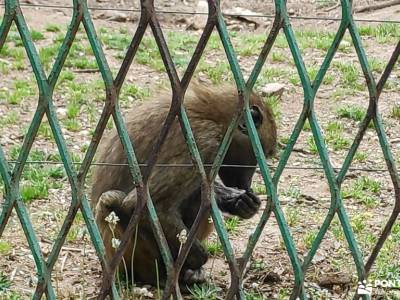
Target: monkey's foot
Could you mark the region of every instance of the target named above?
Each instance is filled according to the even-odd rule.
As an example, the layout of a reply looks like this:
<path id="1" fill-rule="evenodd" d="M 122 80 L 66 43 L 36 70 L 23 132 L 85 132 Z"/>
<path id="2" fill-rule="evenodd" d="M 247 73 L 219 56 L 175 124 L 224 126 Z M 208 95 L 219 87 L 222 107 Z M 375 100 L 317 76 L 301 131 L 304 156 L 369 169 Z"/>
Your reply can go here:
<path id="1" fill-rule="evenodd" d="M 185 270 L 183 275 L 182 278 L 183 283 L 190 286 L 196 284 L 201 284 L 205 282 L 206 282 L 206 276 L 205 272 L 203 268 L 200 268 L 195 270 L 189 269 Z"/>

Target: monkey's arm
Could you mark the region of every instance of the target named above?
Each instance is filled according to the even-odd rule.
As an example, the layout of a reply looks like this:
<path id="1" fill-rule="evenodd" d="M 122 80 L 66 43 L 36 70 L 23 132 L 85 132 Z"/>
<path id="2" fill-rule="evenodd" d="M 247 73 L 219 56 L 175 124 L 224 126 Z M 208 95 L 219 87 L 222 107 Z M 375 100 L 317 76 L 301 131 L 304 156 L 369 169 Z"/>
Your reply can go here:
<path id="1" fill-rule="evenodd" d="M 103 193 L 100 197 L 98 201 L 94 211 L 97 224 L 102 224 L 107 216 L 113 211 L 115 212 L 117 216 L 121 218 L 128 219 L 133 212 L 136 206 L 137 201 L 137 197 L 136 190 L 132 191 L 128 194 L 118 190 L 111 190 Z"/>
<path id="2" fill-rule="evenodd" d="M 245 190 L 225 186 L 221 181 L 217 179 L 214 184 L 214 190 L 217 204 L 221 211 L 247 219 L 251 217 L 256 214 L 261 204 L 260 199 L 250 190 L 247 191 Z"/>

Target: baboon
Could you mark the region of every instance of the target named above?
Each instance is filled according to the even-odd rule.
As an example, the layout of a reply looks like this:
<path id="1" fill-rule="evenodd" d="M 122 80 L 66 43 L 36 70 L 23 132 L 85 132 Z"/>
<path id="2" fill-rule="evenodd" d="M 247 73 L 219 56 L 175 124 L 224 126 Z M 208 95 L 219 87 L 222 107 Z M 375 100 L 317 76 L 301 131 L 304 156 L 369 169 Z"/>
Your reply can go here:
<path id="1" fill-rule="evenodd" d="M 201 180 L 194 167 L 156 167 L 149 178 L 149 190 L 173 257 L 177 257 L 180 245 L 177 235 L 184 229 L 188 232 L 193 223 L 199 209 L 201 200 L 200 190 Z M 198 149 L 205 164 L 212 164 L 221 141 L 238 107 L 238 93 L 234 86 L 210 87 L 197 83 L 191 85 L 186 93 L 184 105 L 188 115 Z M 120 220 L 114 230 L 114 235 L 120 238 L 135 207 L 135 192 L 132 197 L 124 203 L 123 198 L 134 189 L 133 181 L 127 166 L 96 166 L 93 174 L 91 200 L 95 215 L 106 249 L 107 258 L 112 257 L 114 250 L 111 243 L 112 234 L 105 219 L 113 210 Z M 262 201 L 251 191 L 251 182 L 256 167 L 235 167 L 223 166 L 219 171 L 219 177 L 214 186 L 217 204 L 221 211 L 244 218 L 251 218 L 258 210 Z M 132 237 L 130 244 L 124 255 L 125 264 L 130 275 L 132 271 L 136 282 L 155 284 L 157 279 L 156 268 L 158 268 L 158 279 L 161 283 L 165 281 L 166 274 L 161 255 L 155 240 L 147 213 L 144 213 L 139 222 L 137 236 Z M 171 95 L 162 94 L 156 99 L 141 102 L 126 114 L 128 134 L 133 143 L 138 162 L 144 162 L 151 149 L 169 110 Z M 205 278 L 202 267 L 208 259 L 207 251 L 201 243 L 210 233 L 213 228 L 208 215 L 202 221 L 193 245 L 182 268 L 180 283 L 186 285 L 203 282 Z M 271 109 L 253 92 L 250 97 L 250 106 L 253 119 L 259 135 L 264 152 L 268 156 L 272 155 L 276 146 L 276 126 Z M 175 120 L 161 149 L 157 164 L 186 164 L 192 161 L 178 120 Z M 233 135 L 232 141 L 222 164 L 229 165 L 238 165 L 255 166 L 257 162 L 248 135 L 243 117 Z M 128 163 L 118 135 L 115 129 L 100 145 L 97 161 L 119 164 Z M 130 269 L 132 256 L 134 271 Z M 208 173 L 211 168 L 205 168 Z"/>

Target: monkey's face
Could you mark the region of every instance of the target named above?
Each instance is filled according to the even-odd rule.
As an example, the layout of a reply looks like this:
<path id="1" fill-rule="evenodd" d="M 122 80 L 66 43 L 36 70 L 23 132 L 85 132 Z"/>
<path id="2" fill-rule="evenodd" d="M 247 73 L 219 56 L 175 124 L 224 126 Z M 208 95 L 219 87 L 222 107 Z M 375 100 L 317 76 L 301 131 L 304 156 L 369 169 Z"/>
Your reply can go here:
<path id="1" fill-rule="evenodd" d="M 266 104 L 264 104 L 260 97 L 256 95 L 252 95 L 250 102 L 250 110 L 252 118 L 264 151 L 264 153 L 267 157 L 271 156 L 275 153 L 277 140 L 277 134 L 276 125 L 271 108 Z M 248 131 L 244 116 L 240 119 L 237 132 L 234 136 L 234 139 L 239 140 L 239 144 L 251 147 Z"/>

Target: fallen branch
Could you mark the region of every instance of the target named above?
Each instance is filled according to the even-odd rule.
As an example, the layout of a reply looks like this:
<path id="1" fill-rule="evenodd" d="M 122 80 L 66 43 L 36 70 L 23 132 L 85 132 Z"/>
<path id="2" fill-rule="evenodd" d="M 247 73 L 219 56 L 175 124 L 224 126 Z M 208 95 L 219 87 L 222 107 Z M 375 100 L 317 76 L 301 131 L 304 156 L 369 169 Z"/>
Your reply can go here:
<path id="1" fill-rule="evenodd" d="M 359 13 L 364 12 L 368 12 L 381 9 L 400 4 L 400 0 L 393 0 L 386 2 L 382 3 L 369 5 L 361 7 L 354 9 L 354 12 Z"/>
<path id="2" fill-rule="evenodd" d="M 336 1 L 338 2 L 333 6 L 329 7 L 325 9 L 324 8 L 324 12 L 328 12 L 334 10 L 340 6 L 341 5 L 340 1 Z"/>
<path id="3" fill-rule="evenodd" d="M 312 154 L 311 152 L 304 149 L 300 148 L 293 147 L 292 152 L 296 152 L 301 153 L 306 155 L 310 155 Z M 286 144 L 279 142 L 278 143 L 278 147 L 280 147 L 282 149 L 286 149 Z"/>
<path id="4" fill-rule="evenodd" d="M 101 71 L 98 69 L 75 69 L 74 72 L 79 73 L 96 73 Z"/>

